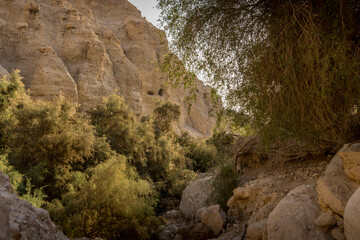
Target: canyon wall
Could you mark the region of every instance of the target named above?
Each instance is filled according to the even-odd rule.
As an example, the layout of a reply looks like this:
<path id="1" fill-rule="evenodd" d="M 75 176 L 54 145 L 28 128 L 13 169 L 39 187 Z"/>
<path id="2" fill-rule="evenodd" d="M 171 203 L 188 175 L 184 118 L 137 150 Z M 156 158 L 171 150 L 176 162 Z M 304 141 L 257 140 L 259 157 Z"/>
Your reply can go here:
<path id="1" fill-rule="evenodd" d="M 175 131 L 187 130 L 194 136 L 209 136 L 215 120 L 207 118 L 211 107 L 210 94 L 210 87 L 206 86 L 200 81 L 195 82 L 198 88 L 197 99 L 188 112 L 188 105 L 184 100 L 186 93 L 180 89 L 173 89 L 166 86 L 166 76 L 158 70 L 158 65 L 169 51 L 165 34 L 143 18 L 138 10 L 126 0 L 0 0 L 0 66 L 9 72 L 15 69 L 20 69 L 26 88 L 30 90 L 31 96 L 36 99 L 50 100 L 62 94 L 73 102 L 79 103 L 80 109 L 87 110 L 97 105 L 104 97 L 116 93 L 123 95 L 127 103 L 137 116 L 150 114 L 156 106 L 157 102 L 168 100 L 180 105 L 182 114 L 179 121 L 174 127 Z"/>

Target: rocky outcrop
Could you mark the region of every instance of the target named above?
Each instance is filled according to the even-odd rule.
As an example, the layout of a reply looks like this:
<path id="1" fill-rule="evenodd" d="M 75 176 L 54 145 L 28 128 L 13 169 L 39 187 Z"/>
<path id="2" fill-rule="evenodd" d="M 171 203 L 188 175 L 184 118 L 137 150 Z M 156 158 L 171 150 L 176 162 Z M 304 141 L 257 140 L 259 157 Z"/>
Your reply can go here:
<path id="1" fill-rule="evenodd" d="M 167 77 L 158 70 L 158 65 L 168 52 L 167 41 L 164 33 L 145 20 L 137 9 L 126 0 L 0 0 L 0 65 L 7 69 L 20 69 L 26 87 L 30 89 L 32 96 L 38 99 L 51 99 L 61 94 L 79 104 L 81 109 L 86 110 L 96 105 L 106 96 L 116 93 L 122 94 L 128 104 L 138 116 L 150 114 L 156 106 L 156 102 L 168 100 L 180 105 L 182 114 L 178 123 L 174 127 L 176 131 L 187 130 L 194 136 L 210 135 L 214 120 L 207 120 L 211 105 L 210 100 L 210 88 L 197 81 L 197 99 L 188 113 L 188 105 L 184 100 L 185 91 L 181 90 L 168 88 L 165 83 Z"/>
<path id="2" fill-rule="evenodd" d="M 197 179 L 193 182 L 189 184 L 183 192 L 179 208 L 185 218 L 191 219 L 195 217 L 197 211 L 202 208 L 211 204 L 211 198 L 215 190 L 213 186 L 214 176 L 212 175 L 207 175 L 203 174 Z"/>
<path id="3" fill-rule="evenodd" d="M 360 239 L 360 188 L 358 188 L 358 189 L 352 196 L 349 200 L 346 206 L 345 210 L 344 221 L 345 235 L 347 240 L 355 240 Z"/>
<path id="4" fill-rule="evenodd" d="M 33 206 L 28 202 L 19 199 L 11 186 L 9 182 L 9 178 L 0 171 L 0 239 L 3 240 L 21 239 L 36 240 L 69 240 L 63 234 L 55 225 L 51 220 L 47 211 Z"/>
<path id="5" fill-rule="evenodd" d="M 311 185 L 302 185 L 293 190 L 283 199 L 279 203 L 269 216 L 267 222 L 267 234 L 269 240 L 279 240 L 283 239 L 302 240 L 306 239 L 311 240 L 332 239 L 320 230 L 315 227 L 314 223 L 321 210 L 316 201 L 317 197 L 315 187 Z"/>

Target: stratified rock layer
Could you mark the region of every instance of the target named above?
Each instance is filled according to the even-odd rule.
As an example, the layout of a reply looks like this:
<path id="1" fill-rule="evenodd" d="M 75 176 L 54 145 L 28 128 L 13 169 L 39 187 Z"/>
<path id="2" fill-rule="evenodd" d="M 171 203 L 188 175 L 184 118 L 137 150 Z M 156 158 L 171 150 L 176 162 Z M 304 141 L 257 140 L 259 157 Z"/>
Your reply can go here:
<path id="1" fill-rule="evenodd" d="M 159 100 L 169 100 L 180 105 L 182 114 L 178 124 L 174 126 L 176 131 L 187 130 L 194 136 L 205 136 L 210 134 L 214 121 L 207 118 L 211 106 L 210 99 L 210 88 L 203 85 L 200 81 L 195 82 L 198 88 L 197 101 L 188 112 L 188 107 L 184 100 L 185 91 L 174 89 L 168 89 L 165 85 L 165 75 L 158 71 L 158 64 L 168 52 L 166 37 L 164 33 L 146 21 L 138 10 L 126 0 L 0 0 L 0 64 L 9 71 L 18 68 L 24 77 L 25 86 L 30 89 L 33 97 L 39 99 L 50 99 L 61 94 L 80 104 L 82 110 L 86 110 L 98 104 L 104 97 L 118 92 L 123 95 L 127 103 L 137 115 L 146 115 L 152 112 Z"/>
<path id="2" fill-rule="evenodd" d="M 9 178 L 0 171 L 0 239 L 3 240 L 24 239 L 31 240 L 68 240 L 50 219 L 48 212 L 43 209 L 37 208 L 33 206 L 29 203 L 23 200 L 20 200 L 15 193 L 9 182 Z"/>

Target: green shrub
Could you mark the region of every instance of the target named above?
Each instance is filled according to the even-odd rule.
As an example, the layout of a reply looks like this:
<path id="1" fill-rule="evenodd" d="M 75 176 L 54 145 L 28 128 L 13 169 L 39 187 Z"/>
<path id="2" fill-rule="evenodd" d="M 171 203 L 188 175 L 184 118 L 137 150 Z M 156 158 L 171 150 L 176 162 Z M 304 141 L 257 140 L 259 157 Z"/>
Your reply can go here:
<path id="1" fill-rule="evenodd" d="M 154 110 L 154 119 L 155 133 L 157 137 L 158 138 L 162 133 L 166 133 L 170 131 L 171 129 L 171 123 L 178 120 L 181 114 L 179 106 L 170 102 L 163 102 L 165 103 L 160 103 Z"/>
<path id="2" fill-rule="evenodd" d="M 233 190 L 237 187 L 237 176 L 238 176 L 235 170 L 231 161 L 224 161 L 220 166 L 220 170 L 215 179 L 214 183 L 214 187 L 217 191 L 216 192 L 216 201 L 224 210 L 228 209 L 227 204 L 227 202 L 233 194 Z"/>
<path id="3" fill-rule="evenodd" d="M 146 223 L 154 214 L 154 208 L 157 202 L 156 193 L 149 182 L 141 179 L 134 169 L 128 165 L 124 156 L 115 156 L 110 159 L 90 169 L 85 173 L 77 172 L 73 173 L 71 181 L 70 191 L 63 195 L 63 202 L 54 201 L 50 208 L 55 220 L 61 225 L 64 232 L 70 237 L 78 237 L 85 236 L 90 238 L 101 237 L 107 239 L 146 239 L 150 237 L 146 227 Z"/>
<path id="4" fill-rule="evenodd" d="M 205 172 L 215 165 L 220 161 L 223 156 L 220 155 L 215 147 L 206 143 L 205 141 L 195 139 L 189 135 L 190 134 L 186 132 L 178 137 L 177 141 L 185 150 L 185 155 L 189 160 L 190 166 L 194 171 Z"/>
<path id="5" fill-rule="evenodd" d="M 95 138 L 93 127 L 83 118 L 76 113 L 76 108 L 62 98 L 57 101 L 52 103 L 48 102 L 37 102 L 29 100 L 25 100 L 10 109 L 13 119 L 12 121 L 7 123 L 6 130 L 8 134 L 7 146 L 11 151 L 9 157 L 10 163 L 18 170 L 29 177 L 32 177 L 37 188 L 43 186 L 48 186 L 44 189 L 51 199 L 58 197 L 65 191 L 64 186 L 67 180 L 68 173 L 73 163 L 84 162 L 84 157 L 88 157 L 92 155 Z"/>

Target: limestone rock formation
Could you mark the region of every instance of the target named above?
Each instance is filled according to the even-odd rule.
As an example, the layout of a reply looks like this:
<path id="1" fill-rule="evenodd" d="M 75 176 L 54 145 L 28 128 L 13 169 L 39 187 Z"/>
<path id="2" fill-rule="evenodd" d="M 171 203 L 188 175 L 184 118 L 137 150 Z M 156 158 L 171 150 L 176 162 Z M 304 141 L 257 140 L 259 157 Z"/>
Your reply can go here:
<path id="1" fill-rule="evenodd" d="M 214 177 L 213 175 L 200 175 L 198 179 L 193 182 L 189 184 L 183 192 L 179 208 L 182 213 L 183 213 L 185 217 L 190 219 L 194 217 L 197 211 L 203 207 L 208 206 L 211 201 L 211 197 L 214 191 L 213 185 Z"/>
<path id="2" fill-rule="evenodd" d="M 267 221 L 267 234 L 269 240 L 279 240 L 284 239 L 301 240 L 306 239 L 311 240 L 332 239 L 326 234 L 315 227 L 314 223 L 316 218 L 319 214 L 321 210 L 316 201 L 317 200 L 315 186 L 311 185 L 302 185 L 293 190 L 283 199 L 279 203 L 276 207 L 270 214 Z"/>
<path id="3" fill-rule="evenodd" d="M 80 104 L 81 109 L 86 110 L 96 105 L 105 97 L 111 94 L 118 93 L 123 95 L 127 103 L 137 116 L 150 114 L 156 106 L 156 102 L 168 100 L 180 105 L 182 114 L 178 123 L 175 127 L 175 131 L 187 130 L 194 136 L 205 136 L 210 134 L 214 121 L 207 118 L 211 107 L 210 98 L 210 88 L 197 81 L 197 100 L 188 113 L 188 105 L 184 100 L 185 91 L 177 89 L 171 89 L 166 86 L 166 76 L 158 71 L 158 65 L 169 51 L 165 34 L 148 22 L 135 7 L 126 0 L 0 0 L 0 65 L 9 70 L 19 68 L 23 74 L 25 86 L 31 90 L 31 95 L 38 99 L 52 99 L 61 93 L 66 97 Z"/>
<path id="4" fill-rule="evenodd" d="M 345 210 L 344 221 L 345 235 L 347 239 L 348 240 L 355 240 L 360 239 L 360 188 L 357 189 L 357 190 L 352 196 L 349 200 L 346 206 Z"/>
<path id="5" fill-rule="evenodd" d="M 19 199 L 11 186 L 9 182 L 9 178 L 0 171 L 0 239 L 3 240 L 21 239 L 36 240 L 67 240 L 68 238 L 64 236 L 62 232 L 57 228 L 50 218 L 48 212 L 43 209 L 37 208 L 25 201 Z"/>

